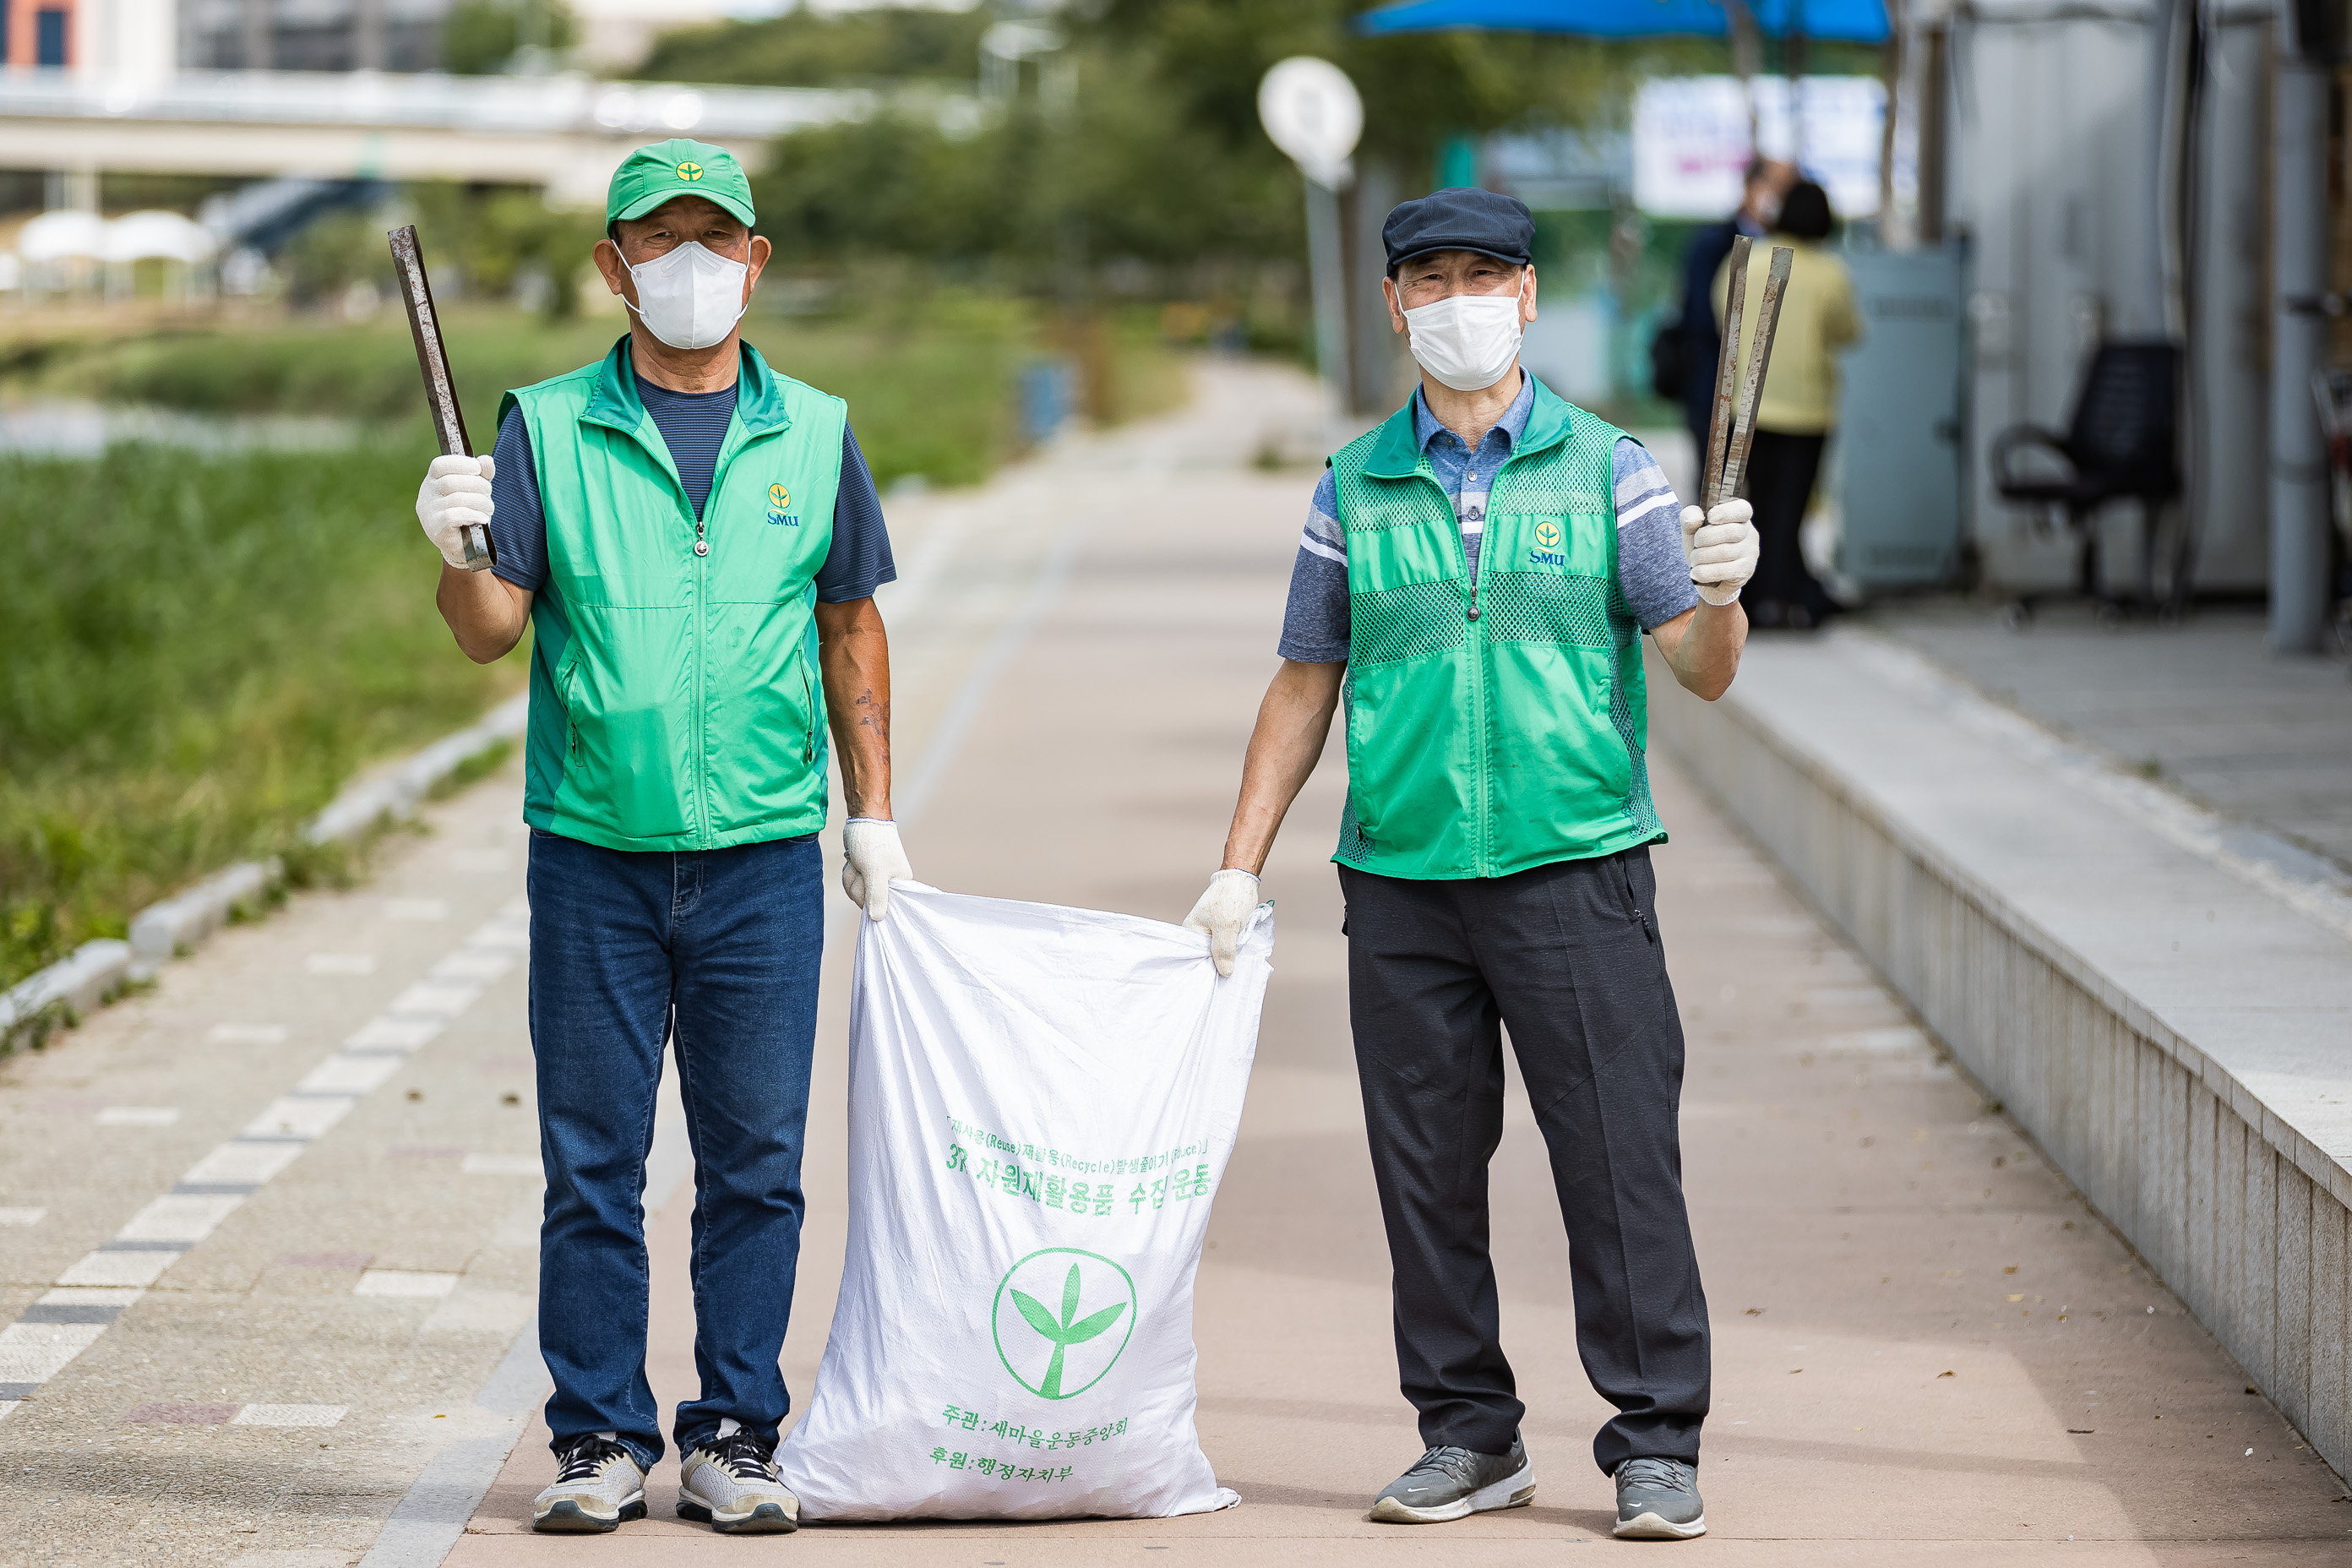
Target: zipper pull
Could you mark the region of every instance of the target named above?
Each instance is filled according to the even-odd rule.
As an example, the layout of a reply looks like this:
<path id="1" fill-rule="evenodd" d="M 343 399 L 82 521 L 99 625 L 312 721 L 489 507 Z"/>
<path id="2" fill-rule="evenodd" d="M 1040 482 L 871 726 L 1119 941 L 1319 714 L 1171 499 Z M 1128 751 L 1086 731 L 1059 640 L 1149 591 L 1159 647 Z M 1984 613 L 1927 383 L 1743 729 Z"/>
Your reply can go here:
<path id="1" fill-rule="evenodd" d="M 709 553 L 709 546 L 705 534 L 705 521 L 698 517 L 696 521 L 697 538 L 694 549 L 697 557 L 706 557 Z"/>
<path id="2" fill-rule="evenodd" d="M 1477 597 L 1479 584 L 1475 574 L 1471 581 L 1469 600 L 1466 617 L 1469 622 L 1475 623 L 1480 619 L 1480 613 L 1477 603 Z"/>

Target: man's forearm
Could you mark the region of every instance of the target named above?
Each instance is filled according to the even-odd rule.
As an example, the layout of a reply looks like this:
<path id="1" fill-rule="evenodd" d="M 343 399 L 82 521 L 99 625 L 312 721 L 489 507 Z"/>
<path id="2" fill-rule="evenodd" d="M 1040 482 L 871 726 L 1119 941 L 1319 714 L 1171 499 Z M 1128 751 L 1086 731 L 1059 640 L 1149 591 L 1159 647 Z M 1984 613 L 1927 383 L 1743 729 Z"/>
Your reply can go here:
<path id="1" fill-rule="evenodd" d="M 891 691 L 887 630 L 870 598 L 839 605 L 817 606 L 821 667 L 830 729 L 839 763 L 847 816 L 887 819 L 892 816 L 890 732 Z"/>
<path id="2" fill-rule="evenodd" d="M 1261 871 L 1285 816 L 1320 758 L 1338 704 L 1344 663 L 1311 664 L 1286 659 L 1263 700 L 1246 752 L 1242 785 L 1222 865 L 1256 874 Z"/>
<path id="3" fill-rule="evenodd" d="M 528 620 L 533 595 L 505 582 L 490 571 L 472 572 L 444 564 L 436 593 L 436 605 L 462 651 L 475 662 L 488 664 L 503 657 L 519 643 Z"/>
<path id="4" fill-rule="evenodd" d="M 1653 631 L 1680 685 L 1710 702 L 1723 695 L 1736 676 L 1748 629 L 1746 615 L 1738 599 L 1726 605 L 1716 605 L 1701 600 L 1695 609 Z"/>

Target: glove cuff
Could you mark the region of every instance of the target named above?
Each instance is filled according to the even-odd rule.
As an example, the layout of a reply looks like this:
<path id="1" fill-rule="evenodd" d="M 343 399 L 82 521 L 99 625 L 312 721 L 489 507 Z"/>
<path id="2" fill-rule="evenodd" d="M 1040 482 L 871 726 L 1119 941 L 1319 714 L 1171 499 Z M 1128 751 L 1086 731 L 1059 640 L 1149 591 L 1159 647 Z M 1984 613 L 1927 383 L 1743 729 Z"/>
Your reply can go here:
<path id="1" fill-rule="evenodd" d="M 1259 876 L 1238 868 L 1223 868 L 1212 874 L 1212 883 L 1220 878 L 1231 875 L 1241 875 L 1255 882 L 1262 880 Z"/>

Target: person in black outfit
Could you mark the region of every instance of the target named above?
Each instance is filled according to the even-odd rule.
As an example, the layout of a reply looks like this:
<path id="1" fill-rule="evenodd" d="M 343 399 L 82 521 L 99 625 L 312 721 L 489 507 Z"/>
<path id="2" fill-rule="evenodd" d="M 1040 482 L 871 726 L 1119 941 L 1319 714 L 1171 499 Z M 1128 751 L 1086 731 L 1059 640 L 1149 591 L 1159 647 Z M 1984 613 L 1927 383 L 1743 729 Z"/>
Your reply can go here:
<path id="1" fill-rule="evenodd" d="M 1704 461 L 1712 414 L 1715 374 L 1720 349 L 1720 326 L 1710 297 L 1715 279 L 1738 235 L 1760 240 L 1777 216 L 1783 195 L 1796 179 L 1796 171 L 1788 163 L 1759 158 L 1751 161 L 1746 172 L 1742 204 L 1729 219 L 1701 228 L 1692 237 L 1684 257 L 1680 325 L 1684 415 L 1694 439 L 1694 466 Z"/>

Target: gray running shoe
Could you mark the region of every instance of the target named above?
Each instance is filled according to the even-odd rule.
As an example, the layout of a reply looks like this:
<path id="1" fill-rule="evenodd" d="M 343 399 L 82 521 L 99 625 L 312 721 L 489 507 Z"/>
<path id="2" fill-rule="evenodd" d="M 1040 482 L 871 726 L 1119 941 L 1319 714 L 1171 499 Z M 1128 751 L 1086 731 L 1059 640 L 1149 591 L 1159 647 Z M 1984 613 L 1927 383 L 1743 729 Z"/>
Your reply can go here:
<path id="1" fill-rule="evenodd" d="M 584 1434 L 558 1449 L 559 1477 L 534 1500 L 533 1531 L 544 1532 L 611 1532 L 623 1521 L 645 1518 L 646 1510 L 643 1488 L 644 1474 L 625 1447 L 599 1434 Z"/>
<path id="2" fill-rule="evenodd" d="M 1696 1467 L 1666 1458 L 1643 1457 L 1624 1460 L 1614 1472 L 1619 1512 L 1612 1534 L 1622 1539 L 1675 1540 L 1694 1538 L 1706 1533 L 1703 1505 L 1696 1482 Z"/>
<path id="3" fill-rule="evenodd" d="M 1370 1516 L 1375 1521 L 1407 1524 L 1445 1522 L 1475 1513 L 1528 1505 L 1536 1492 L 1531 1465 L 1518 1435 L 1515 1434 L 1508 1453 L 1495 1456 L 1450 1446 L 1432 1447 L 1412 1467 L 1379 1494 Z"/>
<path id="4" fill-rule="evenodd" d="M 709 1523 L 719 1533 L 787 1533 L 798 1529 L 798 1499 L 779 1481 L 772 1462 L 771 1447 L 737 1427 L 689 1450 L 681 1459 L 681 1481 L 677 1508 L 678 1518 Z"/>

